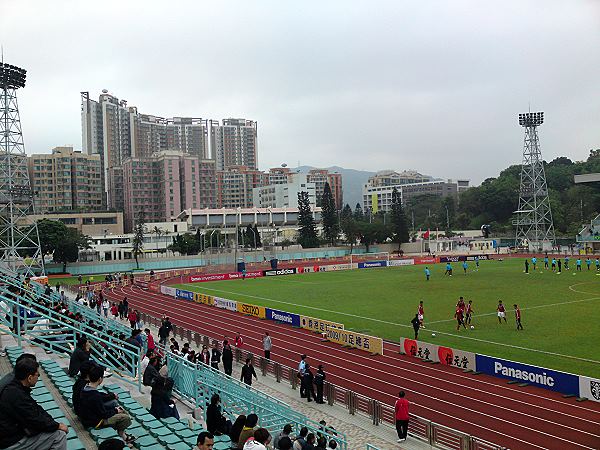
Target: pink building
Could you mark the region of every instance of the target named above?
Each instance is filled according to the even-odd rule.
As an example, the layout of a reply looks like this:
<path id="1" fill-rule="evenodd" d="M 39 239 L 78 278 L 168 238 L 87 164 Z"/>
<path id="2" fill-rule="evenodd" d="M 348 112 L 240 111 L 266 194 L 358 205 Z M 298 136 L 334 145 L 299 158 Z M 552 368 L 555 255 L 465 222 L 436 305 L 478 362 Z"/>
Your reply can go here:
<path id="1" fill-rule="evenodd" d="M 183 209 L 214 207 L 215 203 L 215 192 L 214 183 L 215 177 L 214 162 L 177 151 L 165 151 L 146 158 L 127 158 L 123 164 L 124 219 L 126 232 L 132 230 L 137 218 L 143 213 L 146 222 L 166 222 L 177 216 Z"/>

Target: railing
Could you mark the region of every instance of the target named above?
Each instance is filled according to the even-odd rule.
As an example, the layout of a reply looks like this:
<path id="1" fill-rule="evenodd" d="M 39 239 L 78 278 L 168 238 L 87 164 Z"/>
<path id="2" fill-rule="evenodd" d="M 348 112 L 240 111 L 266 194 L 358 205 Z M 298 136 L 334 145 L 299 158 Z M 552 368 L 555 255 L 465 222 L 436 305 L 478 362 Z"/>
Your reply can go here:
<path id="1" fill-rule="evenodd" d="M 506 448 L 434 422 L 411 413 L 408 431 L 410 435 L 423 441 L 434 447 L 455 450 L 505 450 Z M 324 388 L 324 398 L 329 405 L 339 404 L 345 406 L 351 415 L 360 414 L 368 417 L 374 425 L 383 425 L 395 427 L 395 414 L 393 406 L 383 403 L 342 387 L 326 382 Z M 269 375 L 274 377 L 277 382 L 289 383 L 292 389 L 297 389 L 298 385 L 297 370 L 288 366 L 255 355 L 251 353 L 245 354 L 239 349 L 235 349 L 234 355 L 237 362 L 242 363 L 246 357 L 250 357 L 256 370 L 260 370 L 263 376 Z M 175 334 L 189 342 L 195 342 L 197 346 L 210 344 L 213 340 L 207 336 L 178 327 Z M 147 314 L 142 314 L 144 321 L 155 326 L 160 326 L 160 320 Z"/>
<path id="2" fill-rule="evenodd" d="M 182 396 L 195 403 L 196 407 L 205 407 L 212 395 L 216 393 L 220 395 L 224 413 L 228 415 L 233 422 L 235 415 L 254 413 L 258 415 L 262 426 L 273 433 L 280 431 L 287 424 L 291 424 L 296 434 L 303 427 L 307 427 L 311 432 L 320 433 L 329 440 L 336 440 L 340 449 L 347 450 L 346 436 L 342 433 L 334 433 L 327 429 L 322 430 L 320 424 L 295 411 L 286 403 L 261 391 L 246 385 L 219 371 L 203 363 L 195 364 L 177 355 L 167 352 L 166 359 L 169 375 L 174 381 L 174 389 Z"/>

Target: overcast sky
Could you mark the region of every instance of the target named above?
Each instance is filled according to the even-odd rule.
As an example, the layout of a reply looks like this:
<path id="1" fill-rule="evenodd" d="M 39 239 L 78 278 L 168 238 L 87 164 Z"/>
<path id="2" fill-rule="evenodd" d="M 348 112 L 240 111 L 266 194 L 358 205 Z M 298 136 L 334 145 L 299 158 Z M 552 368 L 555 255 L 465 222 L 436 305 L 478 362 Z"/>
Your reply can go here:
<path id="1" fill-rule="evenodd" d="M 89 91 L 93 99 L 105 88 L 145 113 L 163 116 L 189 116 L 218 119 L 240 117 L 258 120 L 259 160 L 260 169 L 281 165 L 339 166 L 363 170 L 410 169 L 445 178 L 469 178 L 476 184 L 521 160 L 523 130 L 517 125 L 518 112 L 544 110 L 546 123 L 539 129 L 543 155 L 548 160 L 563 155 L 576 160 L 586 159 L 589 149 L 600 147 L 600 1 L 506 1 L 324 1 L 124 1 L 0 0 L 0 42 L 4 47 L 5 61 L 28 69 L 27 87 L 18 94 L 27 153 L 47 153 L 56 145 L 71 144 L 81 149 L 80 91 Z"/>

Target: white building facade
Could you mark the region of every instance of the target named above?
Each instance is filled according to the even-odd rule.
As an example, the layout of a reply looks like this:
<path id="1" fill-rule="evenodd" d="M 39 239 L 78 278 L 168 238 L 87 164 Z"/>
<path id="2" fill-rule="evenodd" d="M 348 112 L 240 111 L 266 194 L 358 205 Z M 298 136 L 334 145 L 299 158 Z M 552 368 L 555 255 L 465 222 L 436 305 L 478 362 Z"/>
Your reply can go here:
<path id="1" fill-rule="evenodd" d="M 307 192 L 309 201 L 311 207 L 316 207 L 316 184 L 313 182 L 308 183 L 306 174 L 291 174 L 289 183 L 275 184 L 259 187 L 253 189 L 253 206 L 257 208 L 298 208 L 298 193 L 303 192 Z"/>

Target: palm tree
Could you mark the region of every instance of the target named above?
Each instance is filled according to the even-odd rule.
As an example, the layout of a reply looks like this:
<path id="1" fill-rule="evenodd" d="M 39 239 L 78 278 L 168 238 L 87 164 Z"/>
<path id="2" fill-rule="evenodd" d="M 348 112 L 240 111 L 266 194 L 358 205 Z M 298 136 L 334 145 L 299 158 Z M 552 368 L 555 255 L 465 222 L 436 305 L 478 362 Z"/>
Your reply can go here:
<path id="1" fill-rule="evenodd" d="M 159 243 L 160 237 L 163 235 L 167 235 L 165 234 L 167 233 L 157 226 L 153 226 L 155 227 L 150 231 L 153 233 L 157 236 L 157 240 L 156 244 L 157 250 L 157 255 L 158 257 L 159 249 Z"/>

